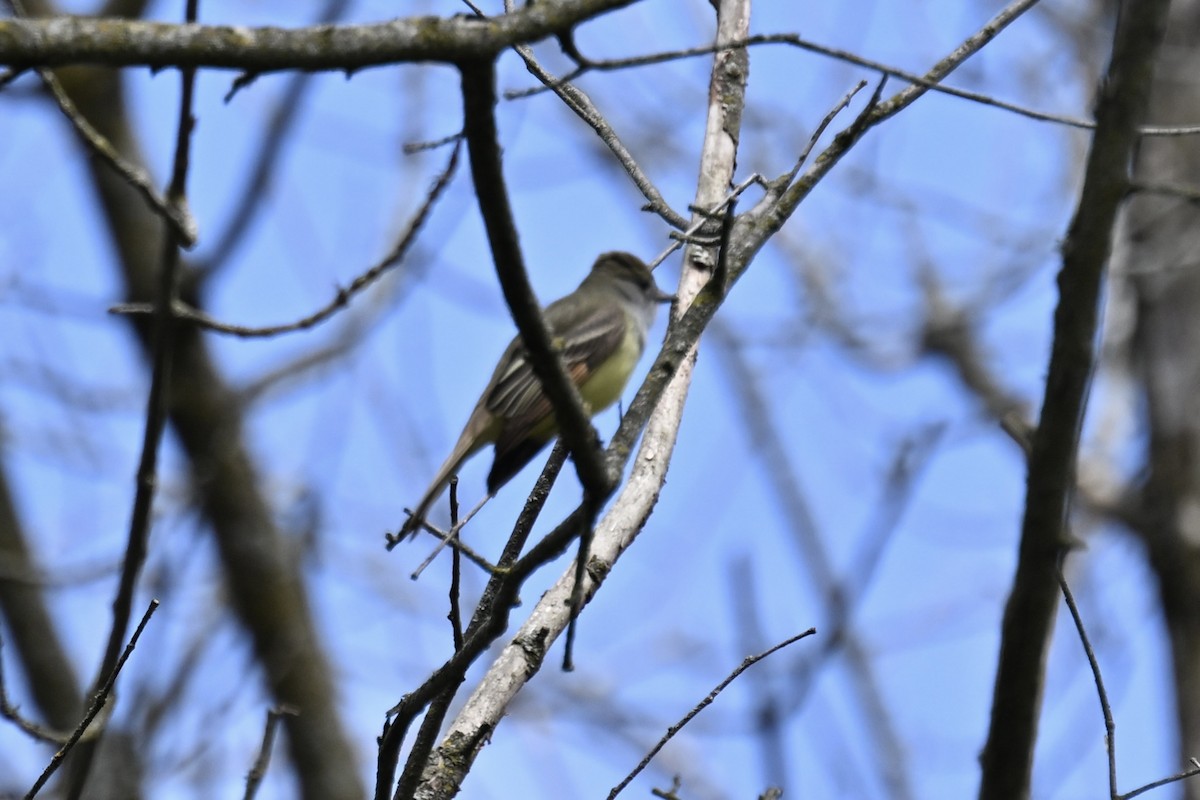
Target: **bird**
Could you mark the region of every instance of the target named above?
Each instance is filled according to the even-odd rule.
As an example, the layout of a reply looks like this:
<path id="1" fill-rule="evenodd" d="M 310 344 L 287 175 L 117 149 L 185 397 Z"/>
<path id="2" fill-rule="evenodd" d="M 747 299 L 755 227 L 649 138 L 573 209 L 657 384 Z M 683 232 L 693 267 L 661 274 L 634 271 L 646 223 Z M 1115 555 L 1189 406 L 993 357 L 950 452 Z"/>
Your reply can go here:
<path id="1" fill-rule="evenodd" d="M 565 371 L 579 391 L 589 414 L 593 415 L 612 405 L 620 396 L 644 350 L 647 333 L 656 316 L 657 305 L 675 300 L 675 296 L 659 290 L 647 265 L 631 253 L 615 251 L 601 254 L 577 289 L 547 306 L 542 313 L 550 337 L 561 355 Z M 489 444 L 494 444 L 494 459 L 486 481 L 490 499 L 558 434 L 552 406 L 532 368 L 526 348 L 519 334 L 508 344 L 456 443 L 394 540 L 416 533 L 431 508 L 464 462 Z"/>

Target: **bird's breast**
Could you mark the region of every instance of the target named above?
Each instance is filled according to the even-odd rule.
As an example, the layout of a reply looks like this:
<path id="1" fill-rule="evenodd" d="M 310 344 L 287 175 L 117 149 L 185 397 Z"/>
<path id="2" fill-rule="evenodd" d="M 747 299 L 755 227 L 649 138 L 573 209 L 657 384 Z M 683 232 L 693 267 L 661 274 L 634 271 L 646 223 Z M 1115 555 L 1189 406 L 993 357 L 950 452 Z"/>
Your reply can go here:
<path id="1" fill-rule="evenodd" d="M 614 352 L 580 387 L 581 398 L 588 404 L 592 415 L 610 406 L 619 398 L 640 358 L 644 347 L 644 334 L 638 325 L 628 324 L 622 341 Z"/>

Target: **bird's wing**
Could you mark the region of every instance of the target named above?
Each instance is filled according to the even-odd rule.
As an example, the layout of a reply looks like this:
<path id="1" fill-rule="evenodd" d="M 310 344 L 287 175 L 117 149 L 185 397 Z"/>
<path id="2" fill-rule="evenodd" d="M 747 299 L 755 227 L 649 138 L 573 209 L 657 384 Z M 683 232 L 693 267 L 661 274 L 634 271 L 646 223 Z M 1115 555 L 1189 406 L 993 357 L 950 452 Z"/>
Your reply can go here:
<path id="1" fill-rule="evenodd" d="M 623 308 L 616 303 L 606 303 L 592 309 L 581 319 L 567 320 L 567 310 L 556 303 L 547 308 L 545 317 L 550 334 L 562 348 L 562 357 L 567 373 L 578 388 L 621 346 L 628 322 Z M 506 420 L 503 433 L 496 443 L 497 459 L 505 449 L 526 438 L 536 425 L 550 412 L 552 407 L 534 373 L 524 346 L 514 341 L 515 347 L 505 369 L 498 375 L 494 385 L 484 400 L 487 409 L 493 414 Z M 565 331 L 568 322 L 573 322 L 568 336 Z"/>

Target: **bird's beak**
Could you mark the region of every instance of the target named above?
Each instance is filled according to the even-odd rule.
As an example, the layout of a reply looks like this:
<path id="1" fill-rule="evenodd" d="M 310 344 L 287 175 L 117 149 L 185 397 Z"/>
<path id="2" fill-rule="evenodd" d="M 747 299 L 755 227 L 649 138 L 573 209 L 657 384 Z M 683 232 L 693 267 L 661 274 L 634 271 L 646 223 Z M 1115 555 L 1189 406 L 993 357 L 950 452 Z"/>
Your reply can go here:
<path id="1" fill-rule="evenodd" d="M 656 292 L 653 299 L 659 303 L 673 303 L 679 298 L 674 294 L 664 292 L 656 287 Z"/>

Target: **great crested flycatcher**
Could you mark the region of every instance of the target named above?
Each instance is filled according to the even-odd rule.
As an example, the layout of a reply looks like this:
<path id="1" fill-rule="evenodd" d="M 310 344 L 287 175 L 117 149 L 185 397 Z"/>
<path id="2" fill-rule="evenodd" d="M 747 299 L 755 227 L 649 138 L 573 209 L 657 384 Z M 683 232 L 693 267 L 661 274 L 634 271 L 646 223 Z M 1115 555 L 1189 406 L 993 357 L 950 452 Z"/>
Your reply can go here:
<path id="1" fill-rule="evenodd" d="M 570 377 L 592 415 L 608 407 L 618 399 L 643 352 L 647 333 L 656 315 L 657 304 L 674 300 L 674 296 L 660 291 L 649 269 L 639 258 L 624 252 L 610 252 L 600 255 L 577 290 L 550 304 L 543 312 L 545 323 Z M 494 461 L 486 481 L 489 497 L 517 473 L 558 433 L 552 406 L 532 368 L 519 334 L 507 347 L 458 440 L 397 537 L 415 532 L 454 474 L 467 459 L 488 444 L 494 444 Z"/>

